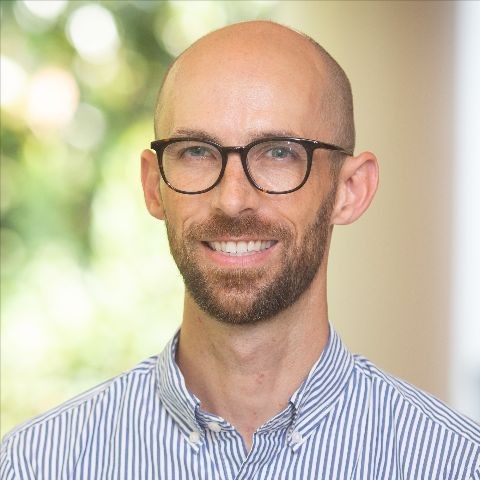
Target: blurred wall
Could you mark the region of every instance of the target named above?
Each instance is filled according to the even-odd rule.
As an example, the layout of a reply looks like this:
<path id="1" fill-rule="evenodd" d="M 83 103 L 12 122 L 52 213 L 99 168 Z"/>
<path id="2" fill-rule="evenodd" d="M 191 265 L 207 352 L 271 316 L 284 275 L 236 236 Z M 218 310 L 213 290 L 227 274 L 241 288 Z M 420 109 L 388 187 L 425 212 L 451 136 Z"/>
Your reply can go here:
<path id="1" fill-rule="evenodd" d="M 446 400 L 447 392 L 450 328 L 449 324 L 451 224 L 452 220 L 453 76 L 454 4 L 449 2 L 279 2 L 273 19 L 304 31 L 323 45 L 344 68 L 352 83 L 357 127 L 357 151 L 372 150 L 380 161 L 380 188 L 371 208 L 357 224 L 336 228 L 330 260 L 329 304 L 331 320 L 352 350 L 367 356 L 381 367 Z"/>

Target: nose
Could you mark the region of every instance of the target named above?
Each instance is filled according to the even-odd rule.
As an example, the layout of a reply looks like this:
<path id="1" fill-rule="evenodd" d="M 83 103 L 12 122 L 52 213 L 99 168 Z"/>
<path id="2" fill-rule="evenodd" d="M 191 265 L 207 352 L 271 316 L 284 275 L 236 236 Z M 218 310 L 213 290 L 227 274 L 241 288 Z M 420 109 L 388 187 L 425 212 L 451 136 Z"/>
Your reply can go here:
<path id="1" fill-rule="evenodd" d="M 223 176 L 219 184 L 211 191 L 212 197 L 212 207 L 223 212 L 226 215 L 233 217 L 256 210 L 259 204 L 261 192 L 254 187 L 249 181 L 244 170 L 239 153 L 229 153 L 228 159 Z"/>

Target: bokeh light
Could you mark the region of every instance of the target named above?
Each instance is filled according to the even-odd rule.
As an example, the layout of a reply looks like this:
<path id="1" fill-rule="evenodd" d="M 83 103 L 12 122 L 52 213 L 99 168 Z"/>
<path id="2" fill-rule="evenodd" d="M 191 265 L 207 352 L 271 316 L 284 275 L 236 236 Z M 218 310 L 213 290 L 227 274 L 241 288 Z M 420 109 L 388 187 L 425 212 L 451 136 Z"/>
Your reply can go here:
<path id="1" fill-rule="evenodd" d="M 29 87 L 27 99 L 26 114 L 27 121 L 33 130 L 38 131 L 46 131 L 59 128 L 67 125 L 75 113 L 79 99 L 79 90 L 75 79 L 68 71 L 55 67 L 48 67 L 35 73 L 32 78 Z"/>
<path id="2" fill-rule="evenodd" d="M 23 93 L 26 81 L 26 73 L 22 67 L 18 63 L 6 56 L 1 55 L 0 58 L 0 104 L 2 108 L 13 108 L 20 100 Z"/>
<path id="3" fill-rule="evenodd" d="M 67 26 L 67 31 L 69 39 L 78 52 L 81 57 L 88 61 L 95 63 L 100 63 L 108 60 L 116 55 L 119 45 L 119 38 L 117 29 L 114 18 L 108 10 L 100 5 L 95 4 L 91 4 L 77 8 L 69 19 Z"/>
<path id="4" fill-rule="evenodd" d="M 41 34 L 47 32 L 53 28 L 58 20 L 61 16 L 62 12 L 66 10 L 68 2 L 64 0 L 18 0 L 11 3 L 13 7 L 13 13 L 16 21 L 25 33 Z"/>
<path id="5" fill-rule="evenodd" d="M 65 8 L 68 3 L 64 0 L 24 0 L 23 3 L 28 10 L 33 14 L 40 18 L 52 21 L 56 19 Z"/>
<path id="6" fill-rule="evenodd" d="M 81 103 L 78 107 L 72 120 L 66 130 L 64 136 L 69 144 L 78 149 L 83 150 L 90 150 L 99 144 L 102 140 L 105 134 L 106 126 L 106 120 L 101 110 L 87 103 Z"/>
<path id="7" fill-rule="evenodd" d="M 169 5 L 173 12 L 173 14 L 161 30 L 161 40 L 170 54 L 175 57 L 179 54 L 192 43 L 210 31 L 223 27 L 227 24 L 227 16 L 223 2 L 202 0 L 195 2 L 184 2 L 170 1 Z"/>

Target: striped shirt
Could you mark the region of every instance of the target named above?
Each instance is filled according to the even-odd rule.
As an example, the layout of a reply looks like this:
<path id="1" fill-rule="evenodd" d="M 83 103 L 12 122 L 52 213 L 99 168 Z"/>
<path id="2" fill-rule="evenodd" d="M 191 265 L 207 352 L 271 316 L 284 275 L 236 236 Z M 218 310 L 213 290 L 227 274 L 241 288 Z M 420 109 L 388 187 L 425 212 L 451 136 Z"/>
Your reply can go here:
<path id="1" fill-rule="evenodd" d="M 2 480 L 113 479 L 217 480 L 288 479 L 356 480 L 480 479 L 480 426 L 451 410 L 439 401 L 404 382 L 384 373 L 364 358 L 350 354 L 332 328 L 328 344 L 305 380 L 289 401 L 288 406 L 256 431 L 249 453 L 236 429 L 223 419 L 202 410 L 198 399 L 187 390 L 184 379 L 175 361 L 178 333 L 168 344 L 162 354 L 144 361 L 135 368 L 17 428 L 7 435 L 2 443 L 0 476 Z"/>

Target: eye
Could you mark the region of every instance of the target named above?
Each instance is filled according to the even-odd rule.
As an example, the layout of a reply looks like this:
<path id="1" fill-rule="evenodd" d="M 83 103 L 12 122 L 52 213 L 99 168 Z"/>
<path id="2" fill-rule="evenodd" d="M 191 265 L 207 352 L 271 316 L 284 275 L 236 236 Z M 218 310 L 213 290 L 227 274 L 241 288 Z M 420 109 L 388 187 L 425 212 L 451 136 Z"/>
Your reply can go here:
<path id="1" fill-rule="evenodd" d="M 184 150 L 184 154 L 189 156 L 196 157 L 204 157 L 208 156 L 211 152 L 205 147 L 201 146 L 194 146 L 188 148 Z"/>
<path id="2" fill-rule="evenodd" d="M 292 155 L 292 152 L 290 148 L 286 147 L 282 147 L 278 146 L 279 147 L 274 147 L 269 150 L 268 154 L 274 158 L 276 158 L 283 159 L 288 157 L 288 156 Z"/>
<path id="3" fill-rule="evenodd" d="M 261 155 L 265 160 L 277 160 L 292 161 L 298 159 L 300 155 L 298 149 L 295 145 L 289 144 L 275 144 L 266 148 Z"/>

